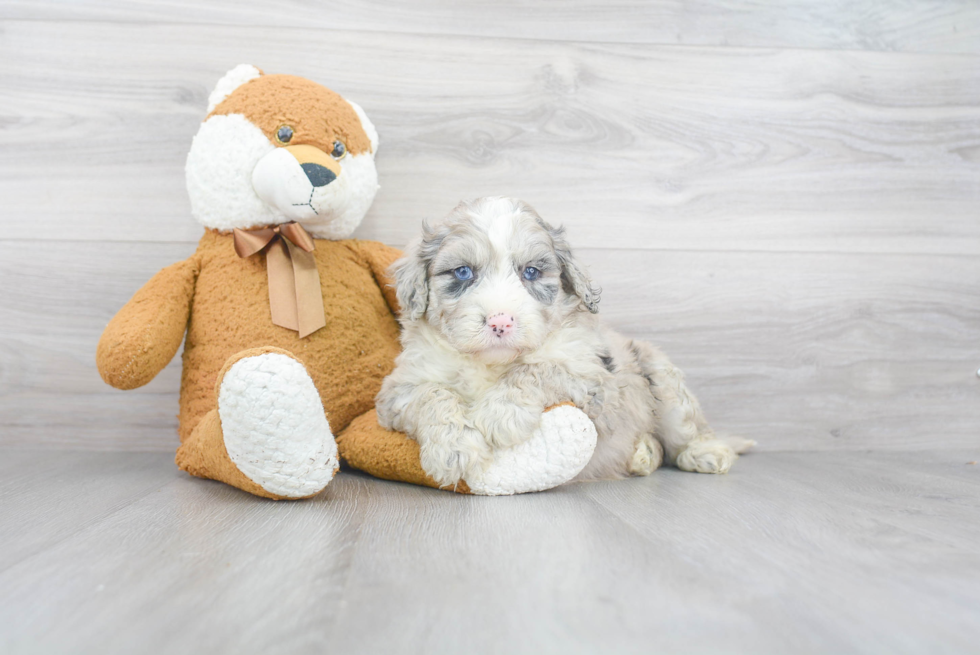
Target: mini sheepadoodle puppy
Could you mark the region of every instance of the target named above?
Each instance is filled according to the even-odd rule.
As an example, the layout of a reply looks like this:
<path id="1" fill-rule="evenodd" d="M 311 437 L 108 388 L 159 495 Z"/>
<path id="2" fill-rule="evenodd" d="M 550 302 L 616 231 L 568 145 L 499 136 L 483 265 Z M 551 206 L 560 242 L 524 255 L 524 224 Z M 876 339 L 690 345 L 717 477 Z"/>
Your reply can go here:
<path id="1" fill-rule="evenodd" d="M 420 443 L 422 468 L 442 485 L 454 484 L 490 460 L 494 448 L 512 447 L 533 434 L 546 407 L 570 400 L 591 418 L 597 429 L 597 448 L 577 480 L 647 475 L 667 461 L 686 471 L 723 474 L 753 441 L 715 438 L 680 371 L 659 351 L 647 343 L 630 340 L 602 325 L 596 316 L 600 295 L 573 257 L 562 229 L 554 229 L 523 201 L 506 198 L 485 198 L 462 203 L 437 225 L 424 225 L 422 237 L 410 243 L 404 256 L 393 265 L 397 295 L 402 307 L 402 351 L 376 399 L 378 416 L 382 426 L 407 433 Z"/>

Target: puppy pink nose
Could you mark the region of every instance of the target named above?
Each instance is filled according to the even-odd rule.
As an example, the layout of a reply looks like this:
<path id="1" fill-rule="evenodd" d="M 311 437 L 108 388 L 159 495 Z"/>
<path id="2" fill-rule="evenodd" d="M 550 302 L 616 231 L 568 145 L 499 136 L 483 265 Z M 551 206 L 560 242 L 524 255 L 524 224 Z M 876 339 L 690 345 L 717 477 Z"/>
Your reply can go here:
<path id="1" fill-rule="evenodd" d="M 515 322 L 514 317 L 509 314 L 504 313 L 500 313 L 487 318 L 487 325 L 499 339 L 513 333 Z"/>

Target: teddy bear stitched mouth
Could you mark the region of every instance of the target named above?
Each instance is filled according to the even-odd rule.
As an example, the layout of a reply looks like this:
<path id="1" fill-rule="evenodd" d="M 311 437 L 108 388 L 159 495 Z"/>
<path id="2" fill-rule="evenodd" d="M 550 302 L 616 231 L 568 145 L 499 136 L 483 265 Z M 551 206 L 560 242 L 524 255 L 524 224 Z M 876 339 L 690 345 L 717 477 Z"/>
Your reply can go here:
<path id="1" fill-rule="evenodd" d="M 310 195 L 308 201 L 305 203 L 292 203 L 292 206 L 309 206 L 316 215 L 320 215 L 312 204 L 312 198 L 315 191 L 317 187 L 314 185 L 313 189 L 311 189 Z"/>

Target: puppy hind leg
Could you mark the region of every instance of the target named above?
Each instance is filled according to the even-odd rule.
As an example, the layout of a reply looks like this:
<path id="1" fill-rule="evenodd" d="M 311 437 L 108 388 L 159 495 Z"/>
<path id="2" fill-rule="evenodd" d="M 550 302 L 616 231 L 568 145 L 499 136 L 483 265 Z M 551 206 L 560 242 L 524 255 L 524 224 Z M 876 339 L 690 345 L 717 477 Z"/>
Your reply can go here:
<path id="1" fill-rule="evenodd" d="M 690 443 L 678 456 L 675 463 L 679 469 L 691 472 L 721 474 L 727 473 L 738 456 L 728 444 L 718 439 L 709 439 Z"/>
<path id="2" fill-rule="evenodd" d="M 705 473 L 726 473 L 737 458 L 736 450 L 724 440 L 716 438 L 707 423 L 697 399 L 685 385 L 682 372 L 678 369 L 661 353 L 650 346 L 637 342 L 634 346 L 638 362 L 649 382 L 656 401 L 658 420 L 657 437 L 662 444 L 668 460 L 682 470 Z"/>
<path id="3" fill-rule="evenodd" d="M 651 434 L 644 434 L 637 439 L 634 452 L 628 465 L 628 473 L 633 476 L 646 476 L 658 469 L 663 464 L 664 453 L 662 444 Z"/>
<path id="4" fill-rule="evenodd" d="M 737 457 L 735 450 L 726 442 L 715 437 L 709 429 L 698 430 L 696 415 L 701 411 L 684 400 L 665 393 L 667 402 L 661 405 L 663 411 L 658 429 L 658 435 L 673 463 L 681 470 L 703 473 L 727 473 Z"/>

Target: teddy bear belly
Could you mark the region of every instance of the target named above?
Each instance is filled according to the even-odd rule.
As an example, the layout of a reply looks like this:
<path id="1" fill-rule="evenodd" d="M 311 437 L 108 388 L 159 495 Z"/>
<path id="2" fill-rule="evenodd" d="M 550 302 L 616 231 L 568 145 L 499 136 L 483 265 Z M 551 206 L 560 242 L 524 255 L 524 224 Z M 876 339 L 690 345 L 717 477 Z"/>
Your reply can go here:
<path id="1" fill-rule="evenodd" d="M 199 419 L 216 405 L 215 382 L 224 363 L 235 354 L 247 349 L 272 346 L 287 350 L 303 363 L 318 389 L 332 429 L 335 434 L 344 429 L 352 419 L 372 408 L 383 378 L 391 372 L 398 352 L 397 341 L 390 343 L 367 343 L 352 339 L 340 341 L 336 338 L 344 330 L 332 330 L 329 320 L 327 326 L 301 341 L 289 335 L 273 334 L 246 339 L 217 339 L 185 345 L 181 391 L 180 435 L 182 440 L 191 432 Z M 384 332 L 384 326 L 376 325 L 376 332 Z"/>
<path id="2" fill-rule="evenodd" d="M 183 354 L 179 433 L 182 441 L 189 435 L 202 416 L 216 406 L 215 385 L 219 372 L 230 357 L 246 349 L 272 346 L 289 351 L 305 365 L 320 394 L 332 431 L 337 435 L 354 418 L 371 409 L 383 378 L 392 371 L 398 351 L 398 326 L 371 274 L 358 266 L 335 261 L 320 269 L 333 272 L 332 280 L 321 274 L 326 323 L 324 327 L 303 339 L 294 331 L 272 324 L 268 301 L 268 289 L 264 267 L 248 266 L 246 271 L 237 258 L 226 263 L 235 267 L 236 285 L 228 284 L 227 266 L 203 267 L 199 276 Z"/>

